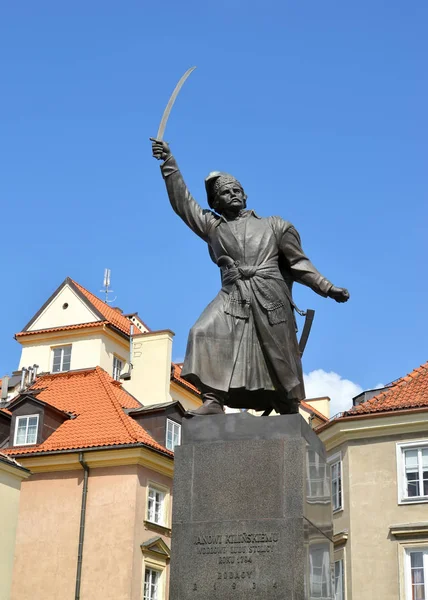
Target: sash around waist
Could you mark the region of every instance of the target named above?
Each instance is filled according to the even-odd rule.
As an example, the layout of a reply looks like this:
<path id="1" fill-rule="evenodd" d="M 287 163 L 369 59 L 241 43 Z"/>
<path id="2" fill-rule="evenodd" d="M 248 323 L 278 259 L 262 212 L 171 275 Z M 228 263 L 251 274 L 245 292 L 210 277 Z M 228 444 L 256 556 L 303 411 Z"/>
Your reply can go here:
<path id="1" fill-rule="evenodd" d="M 222 265 L 222 288 L 228 295 L 225 301 L 224 311 L 234 317 L 248 319 L 250 315 L 252 296 L 254 296 L 267 313 L 271 325 L 287 321 L 287 313 L 284 302 L 290 302 L 287 292 L 288 288 L 281 274 L 276 260 L 267 262 L 260 265 L 241 265 L 238 261 L 233 262 L 229 257 L 228 265 Z M 273 284 L 272 280 L 283 282 L 281 286 Z"/>

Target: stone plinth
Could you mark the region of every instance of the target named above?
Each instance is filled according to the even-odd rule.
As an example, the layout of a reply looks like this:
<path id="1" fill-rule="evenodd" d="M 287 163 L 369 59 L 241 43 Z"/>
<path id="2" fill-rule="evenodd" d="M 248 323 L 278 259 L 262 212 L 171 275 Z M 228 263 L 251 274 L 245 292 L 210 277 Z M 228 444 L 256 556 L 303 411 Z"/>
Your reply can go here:
<path id="1" fill-rule="evenodd" d="M 257 417 L 245 413 L 196 418 L 184 420 L 182 445 L 175 450 L 175 464 L 171 564 L 170 600 L 260 600 L 308 600 L 312 598 L 331 599 L 332 514 L 329 475 L 322 443 L 300 415 Z"/>

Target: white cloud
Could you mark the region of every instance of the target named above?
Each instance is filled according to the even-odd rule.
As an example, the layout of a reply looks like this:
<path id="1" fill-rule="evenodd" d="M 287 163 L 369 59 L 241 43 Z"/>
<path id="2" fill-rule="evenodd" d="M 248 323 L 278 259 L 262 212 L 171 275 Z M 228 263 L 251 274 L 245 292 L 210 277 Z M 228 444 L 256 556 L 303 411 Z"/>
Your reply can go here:
<path id="1" fill-rule="evenodd" d="M 331 400 L 330 407 L 330 415 L 333 416 L 338 413 L 352 408 L 352 398 L 362 392 L 363 388 L 359 385 L 347 379 L 343 379 L 339 374 L 332 371 L 328 373 L 322 369 L 317 369 L 308 374 L 304 374 L 304 378 L 306 394 L 307 399 L 325 396 L 329 396 Z"/>

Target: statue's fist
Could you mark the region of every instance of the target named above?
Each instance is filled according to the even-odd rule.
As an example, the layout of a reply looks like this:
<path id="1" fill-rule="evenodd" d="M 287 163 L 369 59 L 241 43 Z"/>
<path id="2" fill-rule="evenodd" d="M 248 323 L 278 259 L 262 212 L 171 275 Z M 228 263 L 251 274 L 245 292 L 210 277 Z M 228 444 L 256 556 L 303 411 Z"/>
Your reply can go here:
<path id="1" fill-rule="evenodd" d="M 159 160 L 166 160 L 171 153 L 170 149 L 167 143 L 161 140 L 158 140 L 154 138 L 149 138 L 152 142 L 152 151 L 153 157 Z"/>
<path id="2" fill-rule="evenodd" d="M 347 289 L 334 286 L 333 285 L 328 294 L 329 297 L 334 299 L 336 302 L 343 303 L 348 301 L 350 297 L 350 295 Z"/>

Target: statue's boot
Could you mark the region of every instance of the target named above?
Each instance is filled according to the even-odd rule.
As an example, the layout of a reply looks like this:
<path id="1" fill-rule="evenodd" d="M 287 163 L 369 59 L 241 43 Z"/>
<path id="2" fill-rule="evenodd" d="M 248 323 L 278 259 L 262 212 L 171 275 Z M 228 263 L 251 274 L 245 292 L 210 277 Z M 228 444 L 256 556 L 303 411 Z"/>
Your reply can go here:
<path id="1" fill-rule="evenodd" d="M 192 410 L 186 411 L 184 416 L 188 418 L 196 416 L 204 416 L 213 415 L 224 414 L 224 393 L 210 388 L 203 387 L 201 391 L 202 393 L 203 404 L 199 408 Z"/>

